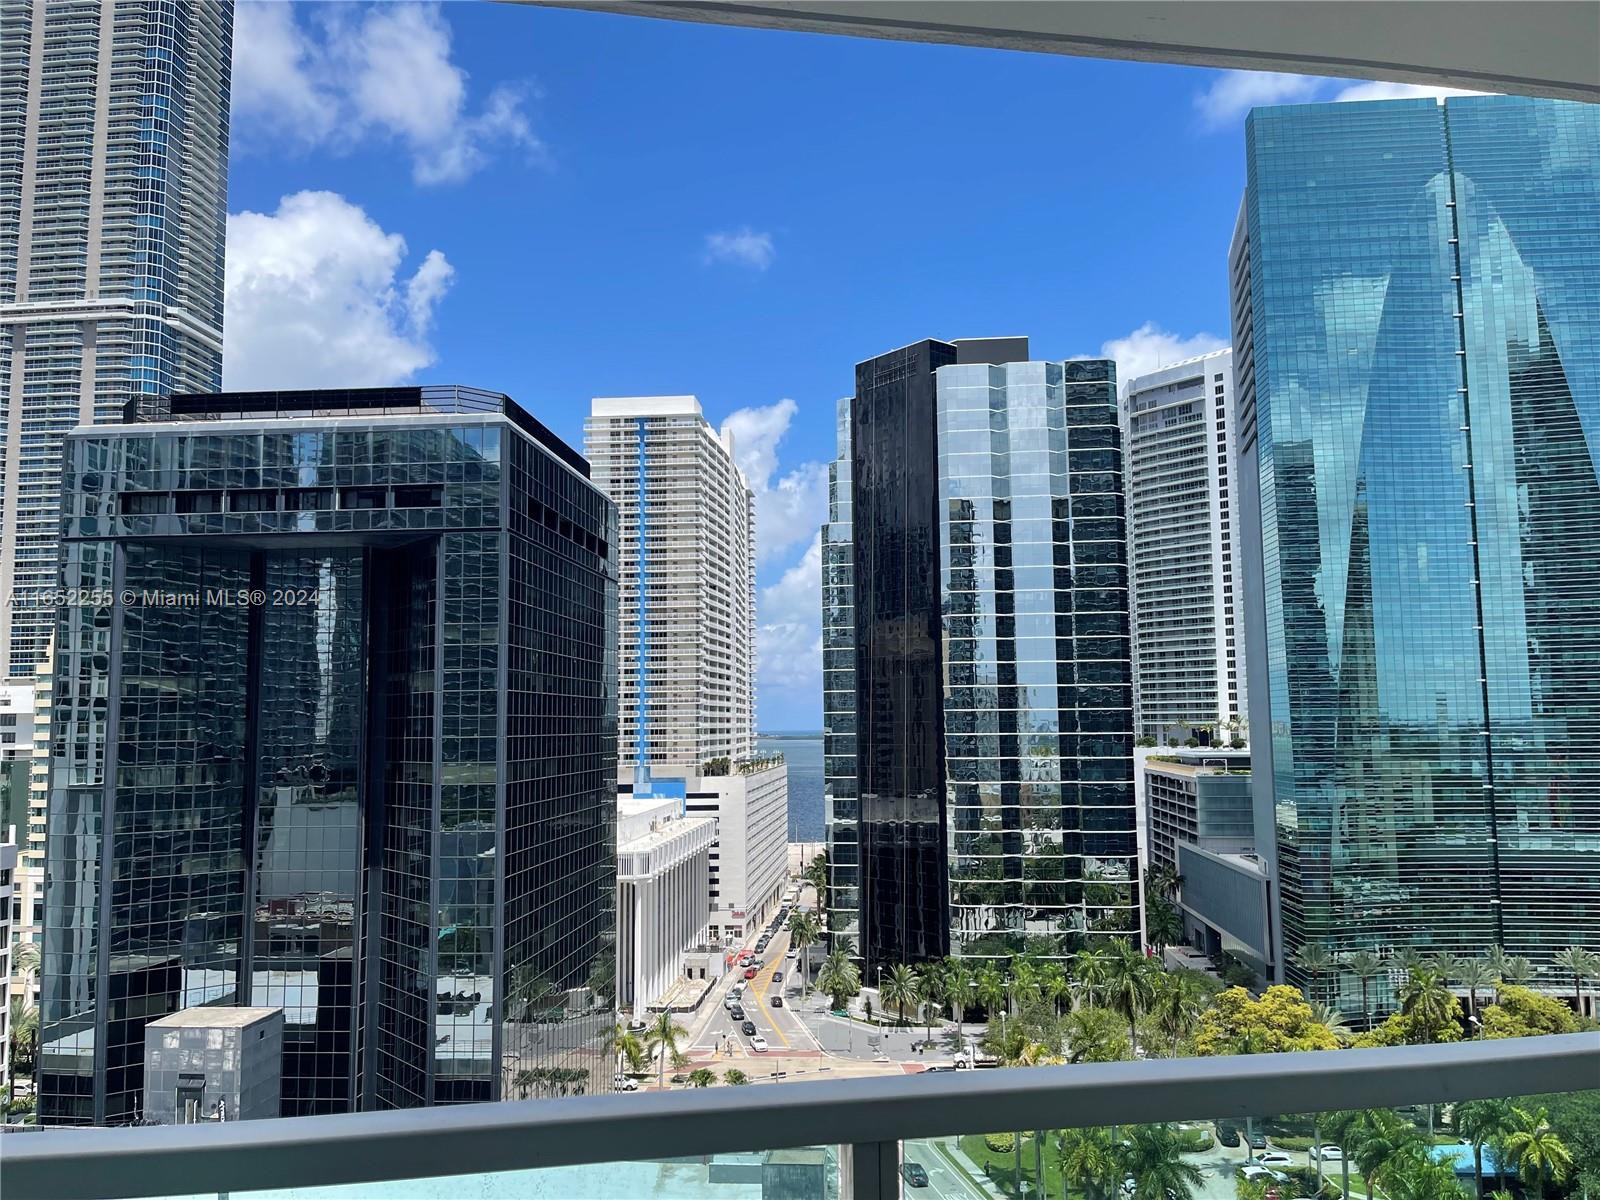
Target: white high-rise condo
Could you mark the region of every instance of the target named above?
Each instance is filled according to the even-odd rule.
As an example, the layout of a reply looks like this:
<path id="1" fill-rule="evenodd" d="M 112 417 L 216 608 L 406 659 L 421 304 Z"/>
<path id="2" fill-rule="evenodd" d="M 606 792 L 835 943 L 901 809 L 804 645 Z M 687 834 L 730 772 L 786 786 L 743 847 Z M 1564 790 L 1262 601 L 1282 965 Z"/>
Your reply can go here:
<path id="1" fill-rule="evenodd" d="M 746 759 L 754 750 L 754 637 L 755 565 L 754 494 L 733 460 L 732 441 L 709 426 L 694 396 L 595 399 L 586 430 L 586 448 L 596 484 L 613 498 L 619 510 L 619 754 L 625 764 L 642 769 L 654 764 L 697 765 L 716 758 Z"/>
<path id="2" fill-rule="evenodd" d="M 1235 601 L 1237 448 L 1234 430 L 1232 349 L 1224 349 L 1128 379 L 1122 402 L 1128 481 L 1127 517 L 1132 580 L 1137 723 L 1140 734 L 1161 739 L 1179 727 L 1220 724 L 1243 714 L 1246 707 L 1242 636 Z"/>
<path id="3" fill-rule="evenodd" d="M 709 874 L 709 936 L 738 941 L 755 931 L 778 905 L 786 876 L 787 776 L 782 757 L 757 758 L 755 736 L 755 495 L 736 464 L 732 439 L 710 426 L 693 396 L 596 398 L 585 430 L 593 481 L 611 496 L 618 508 L 619 790 L 636 798 L 678 798 L 682 813 L 716 817 L 717 843 Z"/>
<path id="4" fill-rule="evenodd" d="M 125 404 L 136 397 L 219 389 L 221 370 L 232 3 L 5 0 L 0 5 L 0 481 L 0 597 L 0 673 L 26 683 L 48 648 L 55 615 L 61 448 L 63 435 L 75 425 L 120 418 Z"/>

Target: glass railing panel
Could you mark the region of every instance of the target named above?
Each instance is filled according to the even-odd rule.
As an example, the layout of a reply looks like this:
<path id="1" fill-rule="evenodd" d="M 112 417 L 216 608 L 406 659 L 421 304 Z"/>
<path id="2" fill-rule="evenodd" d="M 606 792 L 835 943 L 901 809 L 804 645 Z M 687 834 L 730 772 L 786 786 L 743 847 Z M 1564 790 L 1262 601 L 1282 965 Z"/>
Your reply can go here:
<path id="1" fill-rule="evenodd" d="M 194 1193 L 163 1197 L 159 1200 L 842 1200 L 839 1147 L 828 1146 L 674 1159 L 625 1161 L 525 1170 L 452 1174 L 428 1178 L 281 1189 Z"/>
<path id="2" fill-rule="evenodd" d="M 1062 1130 L 993 1132 L 906 1141 L 901 1148 L 902 1195 L 974 1200 L 997 1198 L 1087 1200 L 1470 1200 L 1591 1200 L 1600 1199 L 1600 1090 L 1313 1114 L 1268 1114 L 1145 1125 Z"/>

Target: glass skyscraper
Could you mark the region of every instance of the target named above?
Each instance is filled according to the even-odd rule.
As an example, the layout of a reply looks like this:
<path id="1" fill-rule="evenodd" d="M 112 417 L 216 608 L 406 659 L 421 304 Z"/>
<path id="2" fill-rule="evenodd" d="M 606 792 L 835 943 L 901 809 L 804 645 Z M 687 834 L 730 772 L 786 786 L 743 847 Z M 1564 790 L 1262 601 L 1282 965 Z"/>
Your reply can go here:
<path id="1" fill-rule="evenodd" d="M 45 657 L 54 627 L 62 438 L 74 425 L 116 420 L 128 399 L 220 388 L 233 3 L 229 2 L 0 0 L 0 497 L 0 674 L 25 683 Z"/>
<path id="2" fill-rule="evenodd" d="M 868 969 L 952 953 L 973 957 L 1071 953 L 1096 934 L 1137 937 L 1140 930 L 1132 773 L 1133 714 L 1121 449 L 1113 363 L 1028 361 L 1026 338 L 920 342 L 858 365 L 856 395 L 849 403 L 848 476 L 835 465 L 833 518 L 825 529 L 825 670 L 842 683 L 844 610 L 853 614 L 854 697 L 826 682 L 830 837 L 835 860 L 834 929 L 849 930 Z M 850 545 L 850 581 L 846 585 L 839 545 Z"/>
<path id="3" fill-rule="evenodd" d="M 1248 185 L 1231 256 L 1240 440 L 1258 846 L 1270 849 L 1282 909 L 1281 952 L 1290 980 L 1304 983 L 1292 955 L 1311 942 L 1335 952 L 1402 947 L 1478 955 L 1494 944 L 1539 963 L 1600 929 L 1600 371 L 1600 108 L 1502 96 L 1258 108 L 1246 123 Z M 1358 1004 L 1355 981 L 1343 980 L 1343 1000 Z"/>
<path id="4" fill-rule="evenodd" d="M 130 407 L 129 422 L 81 431 L 67 438 L 62 553 L 67 598 L 57 636 L 41 1034 L 40 1115 L 48 1123 L 129 1123 L 143 1111 L 144 1025 L 171 1012 L 201 1005 L 283 1007 L 283 1114 L 296 1115 L 610 1089 L 612 1056 L 601 1044 L 612 1014 L 615 784 L 615 507 L 589 481 L 585 462 L 506 396 L 457 388 L 394 388 L 359 391 L 197 395 Z"/>

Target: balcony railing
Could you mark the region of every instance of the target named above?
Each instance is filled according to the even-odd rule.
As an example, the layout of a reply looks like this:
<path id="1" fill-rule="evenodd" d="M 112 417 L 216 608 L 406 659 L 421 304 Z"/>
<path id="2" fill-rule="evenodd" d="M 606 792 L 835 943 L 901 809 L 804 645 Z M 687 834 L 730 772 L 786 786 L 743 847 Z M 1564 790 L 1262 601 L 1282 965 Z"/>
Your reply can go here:
<path id="1" fill-rule="evenodd" d="M 192 1126 L 43 1131 L 0 1138 L 0 1175 L 7 1200 L 222 1196 L 242 1200 L 262 1189 L 293 1189 L 296 1197 L 584 1196 L 641 1200 L 651 1196 L 765 1195 L 876 1200 L 900 1195 L 902 1161 L 948 1167 L 949 1189 L 917 1194 L 972 1197 L 1009 1195 L 956 1145 L 933 1141 L 992 1130 L 1065 1130 L 1329 1112 L 1580 1091 L 1600 1086 L 1600 1032 L 1448 1045 L 977 1071 L 521 1102 Z M 705 1180 L 708 1156 L 762 1152 L 720 1163 L 723 1176 L 775 1181 L 770 1189 L 721 1189 Z M 1231 1175 L 1243 1169 L 1248 1149 L 1217 1150 L 1216 1168 Z M 1322 1167 L 1331 1186 L 1339 1184 L 1340 1166 Z"/>

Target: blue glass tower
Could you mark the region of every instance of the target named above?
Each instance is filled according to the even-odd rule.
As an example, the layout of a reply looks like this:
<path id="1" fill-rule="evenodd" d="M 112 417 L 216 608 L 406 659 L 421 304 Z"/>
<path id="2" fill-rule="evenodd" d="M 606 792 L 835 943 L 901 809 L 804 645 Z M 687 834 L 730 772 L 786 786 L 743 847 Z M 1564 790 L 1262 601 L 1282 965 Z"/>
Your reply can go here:
<path id="1" fill-rule="evenodd" d="M 1246 126 L 1248 184 L 1231 258 L 1241 449 L 1248 644 L 1258 843 L 1270 848 L 1282 906 L 1279 955 L 1289 980 L 1304 983 L 1293 957 L 1304 945 L 1480 955 L 1494 944 L 1539 963 L 1600 929 L 1600 379 L 1600 109 L 1502 96 L 1256 109 Z M 1359 1003 L 1355 980 L 1329 981 L 1347 1005 Z"/>

